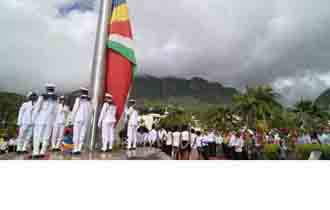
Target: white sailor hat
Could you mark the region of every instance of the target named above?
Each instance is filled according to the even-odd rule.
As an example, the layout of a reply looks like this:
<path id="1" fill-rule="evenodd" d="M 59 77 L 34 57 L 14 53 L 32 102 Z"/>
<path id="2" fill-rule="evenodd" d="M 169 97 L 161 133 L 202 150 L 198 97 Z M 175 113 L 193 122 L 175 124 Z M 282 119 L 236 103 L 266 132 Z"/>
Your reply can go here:
<path id="1" fill-rule="evenodd" d="M 89 89 L 85 87 L 80 87 L 80 90 L 83 91 L 89 91 Z"/>
<path id="2" fill-rule="evenodd" d="M 136 100 L 135 99 L 131 99 L 130 98 L 129 103 L 136 103 Z"/>
<path id="3" fill-rule="evenodd" d="M 108 93 L 106 93 L 105 96 L 105 98 L 112 98 L 112 95 Z"/>
<path id="4" fill-rule="evenodd" d="M 45 83 L 45 87 L 48 88 L 56 88 L 56 85 L 51 83 L 47 83 L 46 85 Z"/>
<path id="5" fill-rule="evenodd" d="M 65 98 L 65 96 L 60 96 L 59 98 L 60 100 L 64 100 Z"/>

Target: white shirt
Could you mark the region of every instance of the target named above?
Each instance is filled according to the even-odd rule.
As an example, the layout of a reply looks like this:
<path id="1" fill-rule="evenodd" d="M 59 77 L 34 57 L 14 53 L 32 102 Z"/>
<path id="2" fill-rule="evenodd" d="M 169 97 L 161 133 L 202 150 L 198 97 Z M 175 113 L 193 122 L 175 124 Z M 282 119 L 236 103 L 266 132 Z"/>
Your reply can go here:
<path id="1" fill-rule="evenodd" d="M 18 116 L 17 125 L 21 126 L 22 125 L 29 125 L 33 124 L 32 115 L 33 117 L 33 111 L 34 105 L 33 107 L 32 101 L 27 102 L 23 103 L 21 107 L 20 108 Z"/>
<path id="2" fill-rule="evenodd" d="M 244 141 L 241 136 L 240 138 L 236 138 L 234 145 L 235 149 L 235 152 L 242 152 L 243 151 Z"/>
<path id="3" fill-rule="evenodd" d="M 172 145 L 173 138 L 173 134 L 170 130 L 167 134 L 166 145 Z"/>
<path id="4" fill-rule="evenodd" d="M 220 135 L 218 136 L 216 136 L 216 143 L 218 144 L 222 144 L 224 141 L 223 137 Z"/>
<path id="5" fill-rule="evenodd" d="M 166 130 L 163 129 L 158 132 L 158 137 L 159 135 L 160 140 L 164 140 L 167 134 Z"/>
<path id="6" fill-rule="evenodd" d="M 216 137 L 214 133 L 212 132 L 208 134 L 207 137 L 207 142 L 211 143 L 216 142 Z"/>
<path id="7" fill-rule="evenodd" d="M 156 130 L 154 129 L 152 129 L 149 133 L 148 140 L 149 138 L 149 142 L 155 142 L 157 139 L 158 135 Z"/>
<path id="8" fill-rule="evenodd" d="M 65 105 L 61 104 L 58 104 L 56 108 L 57 109 L 55 121 L 55 125 L 64 125 L 66 123 L 66 119 L 69 112 L 69 107 Z"/>
<path id="9" fill-rule="evenodd" d="M 128 110 L 128 126 L 138 126 L 138 114 L 137 110 L 134 109 L 134 107 L 130 107 Z"/>
<path id="10" fill-rule="evenodd" d="M 183 131 L 182 134 L 182 141 L 190 141 L 190 133 L 187 131 Z"/>
<path id="11" fill-rule="evenodd" d="M 173 133 L 173 146 L 178 147 L 179 147 L 180 143 L 180 139 L 181 133 L 177 131 Z"/>
<path id="12" fill-rule="evenodd" d="M 202 146 L 202 136 L 197 136 L 196 139 L 196 147 L 198 148 Z"/>
<path id="13" fill-rule="evenodd" d="M 90 101 L 87 99 L 85 99 L 77 98 L 74 105 L 72 113 L 72 122 L 75 123 L 86 123 L 90 121 L 92 113 L 92 110 Z"/>
<path id="14" fill-rule="evenodd" d="M 99 119 L 99 120 L 98 124 L 100 128 L 102 124 L 109 124 L 116 123 L 116 115 L 117 109 L 115 105 L 111 105 L 108 103 L 104 103 L 102 109 Z"/>
<path id="15" fill-rule="evenodd" d="M 236 135 L 232 134 L 231 134 L 229 142 L 229 146 L 228 144 L 229 147 L 234 147 L 235 146 L 236 138 L 237 138 Z"/>
<path id="16" fill-rule="evenodd" d="M 40 96 L 37 103 L 36 103 L 33 114 L 33 120 L 36 125 L 49 125 L 47 126 L 53 125 L 56 117 L 56 110 L 57 102 L 54 100 L 48 99 L 46 100 L 42 97 L 44 96 Z"/>
<path id="17" fill-rule="evenodd" d="M 192 133 L 191 136 L 191 144 L 192 148 L 196 149 L 197 147 L 197 135 L 194 133 Z"/>

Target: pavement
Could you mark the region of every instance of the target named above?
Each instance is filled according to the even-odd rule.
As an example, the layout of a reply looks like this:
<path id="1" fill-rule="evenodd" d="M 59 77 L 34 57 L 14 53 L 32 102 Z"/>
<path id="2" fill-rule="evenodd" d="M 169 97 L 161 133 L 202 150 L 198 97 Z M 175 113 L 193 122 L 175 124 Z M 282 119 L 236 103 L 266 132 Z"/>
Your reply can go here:
<path id="1" fill-rule="evenodd" d="M 137 150 L 131 151 L 121 150 L 110 153 L 94 152 L 85 151 L 80 155 L 71 155 L 70 153 L 60 152 L 48 152 L 42 160 L 171 160 L 171 158 L 159 149 L 153 148 L 138 148 Z M 0 155 L 0 160 L 31 160 L 31 154 L 19 155 L 15 153 L 9 153 L 7 154 Z"/>

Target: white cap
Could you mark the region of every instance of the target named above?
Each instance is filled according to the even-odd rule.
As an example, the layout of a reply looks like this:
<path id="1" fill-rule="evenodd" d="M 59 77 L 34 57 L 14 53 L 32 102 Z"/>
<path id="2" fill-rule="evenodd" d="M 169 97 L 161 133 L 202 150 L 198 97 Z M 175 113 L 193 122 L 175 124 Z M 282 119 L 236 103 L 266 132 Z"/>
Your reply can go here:
<path id="1" fill-rule="evenodd" d="M 105 96 L 107 98 L 112 98 L 112 95 L 108 93 L 106 93 Z"/>
<path id="2" fill-rule="evenodd" d="M 65 96 L 61 96 L 58 98 L 62 99 L 65 99 Z"/>
<path id="3" fill-rule="evenodd" d="M 56 85 L 51 83 L 47 83 L 46 85 L 45 83 L 45 87 L 48 88 L 56 88 Z"/>
<path id="4" fill-rule="evenodd" d="M 80 90 L 83 91 L 89 91 L 89 89 L 84 87 L 80 87 Z"/>
<path id="5" fill-rule="evenodd" d="M 134 99 L 130 99 L 129 102 L 134 103 L 137 101 Z"/>

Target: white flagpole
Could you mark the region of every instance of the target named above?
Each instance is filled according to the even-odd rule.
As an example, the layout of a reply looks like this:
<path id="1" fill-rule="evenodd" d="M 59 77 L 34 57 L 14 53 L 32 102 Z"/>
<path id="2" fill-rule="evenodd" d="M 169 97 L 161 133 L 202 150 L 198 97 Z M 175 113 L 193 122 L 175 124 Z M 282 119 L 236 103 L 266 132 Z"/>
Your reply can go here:
<path id="1" fill-rule="evenodd" d="M 112 11 L 112 0 L 101 0 L 100 13 L 98 21 L 97 35 L 96 38 L 94 55 L 93 62 L 91 78 L 92 100 L 92 110 L 93 108 L 91 131 L 89 137 L 89 150 L 93 151 L 96 140 L 98 136 L 97 128 L 98 118 L 102 101 L 104 96 L 105 73 L 106 71 L 105 67 L 106 61 L 106 46 L 108 38 L 108 26 Z"/>

